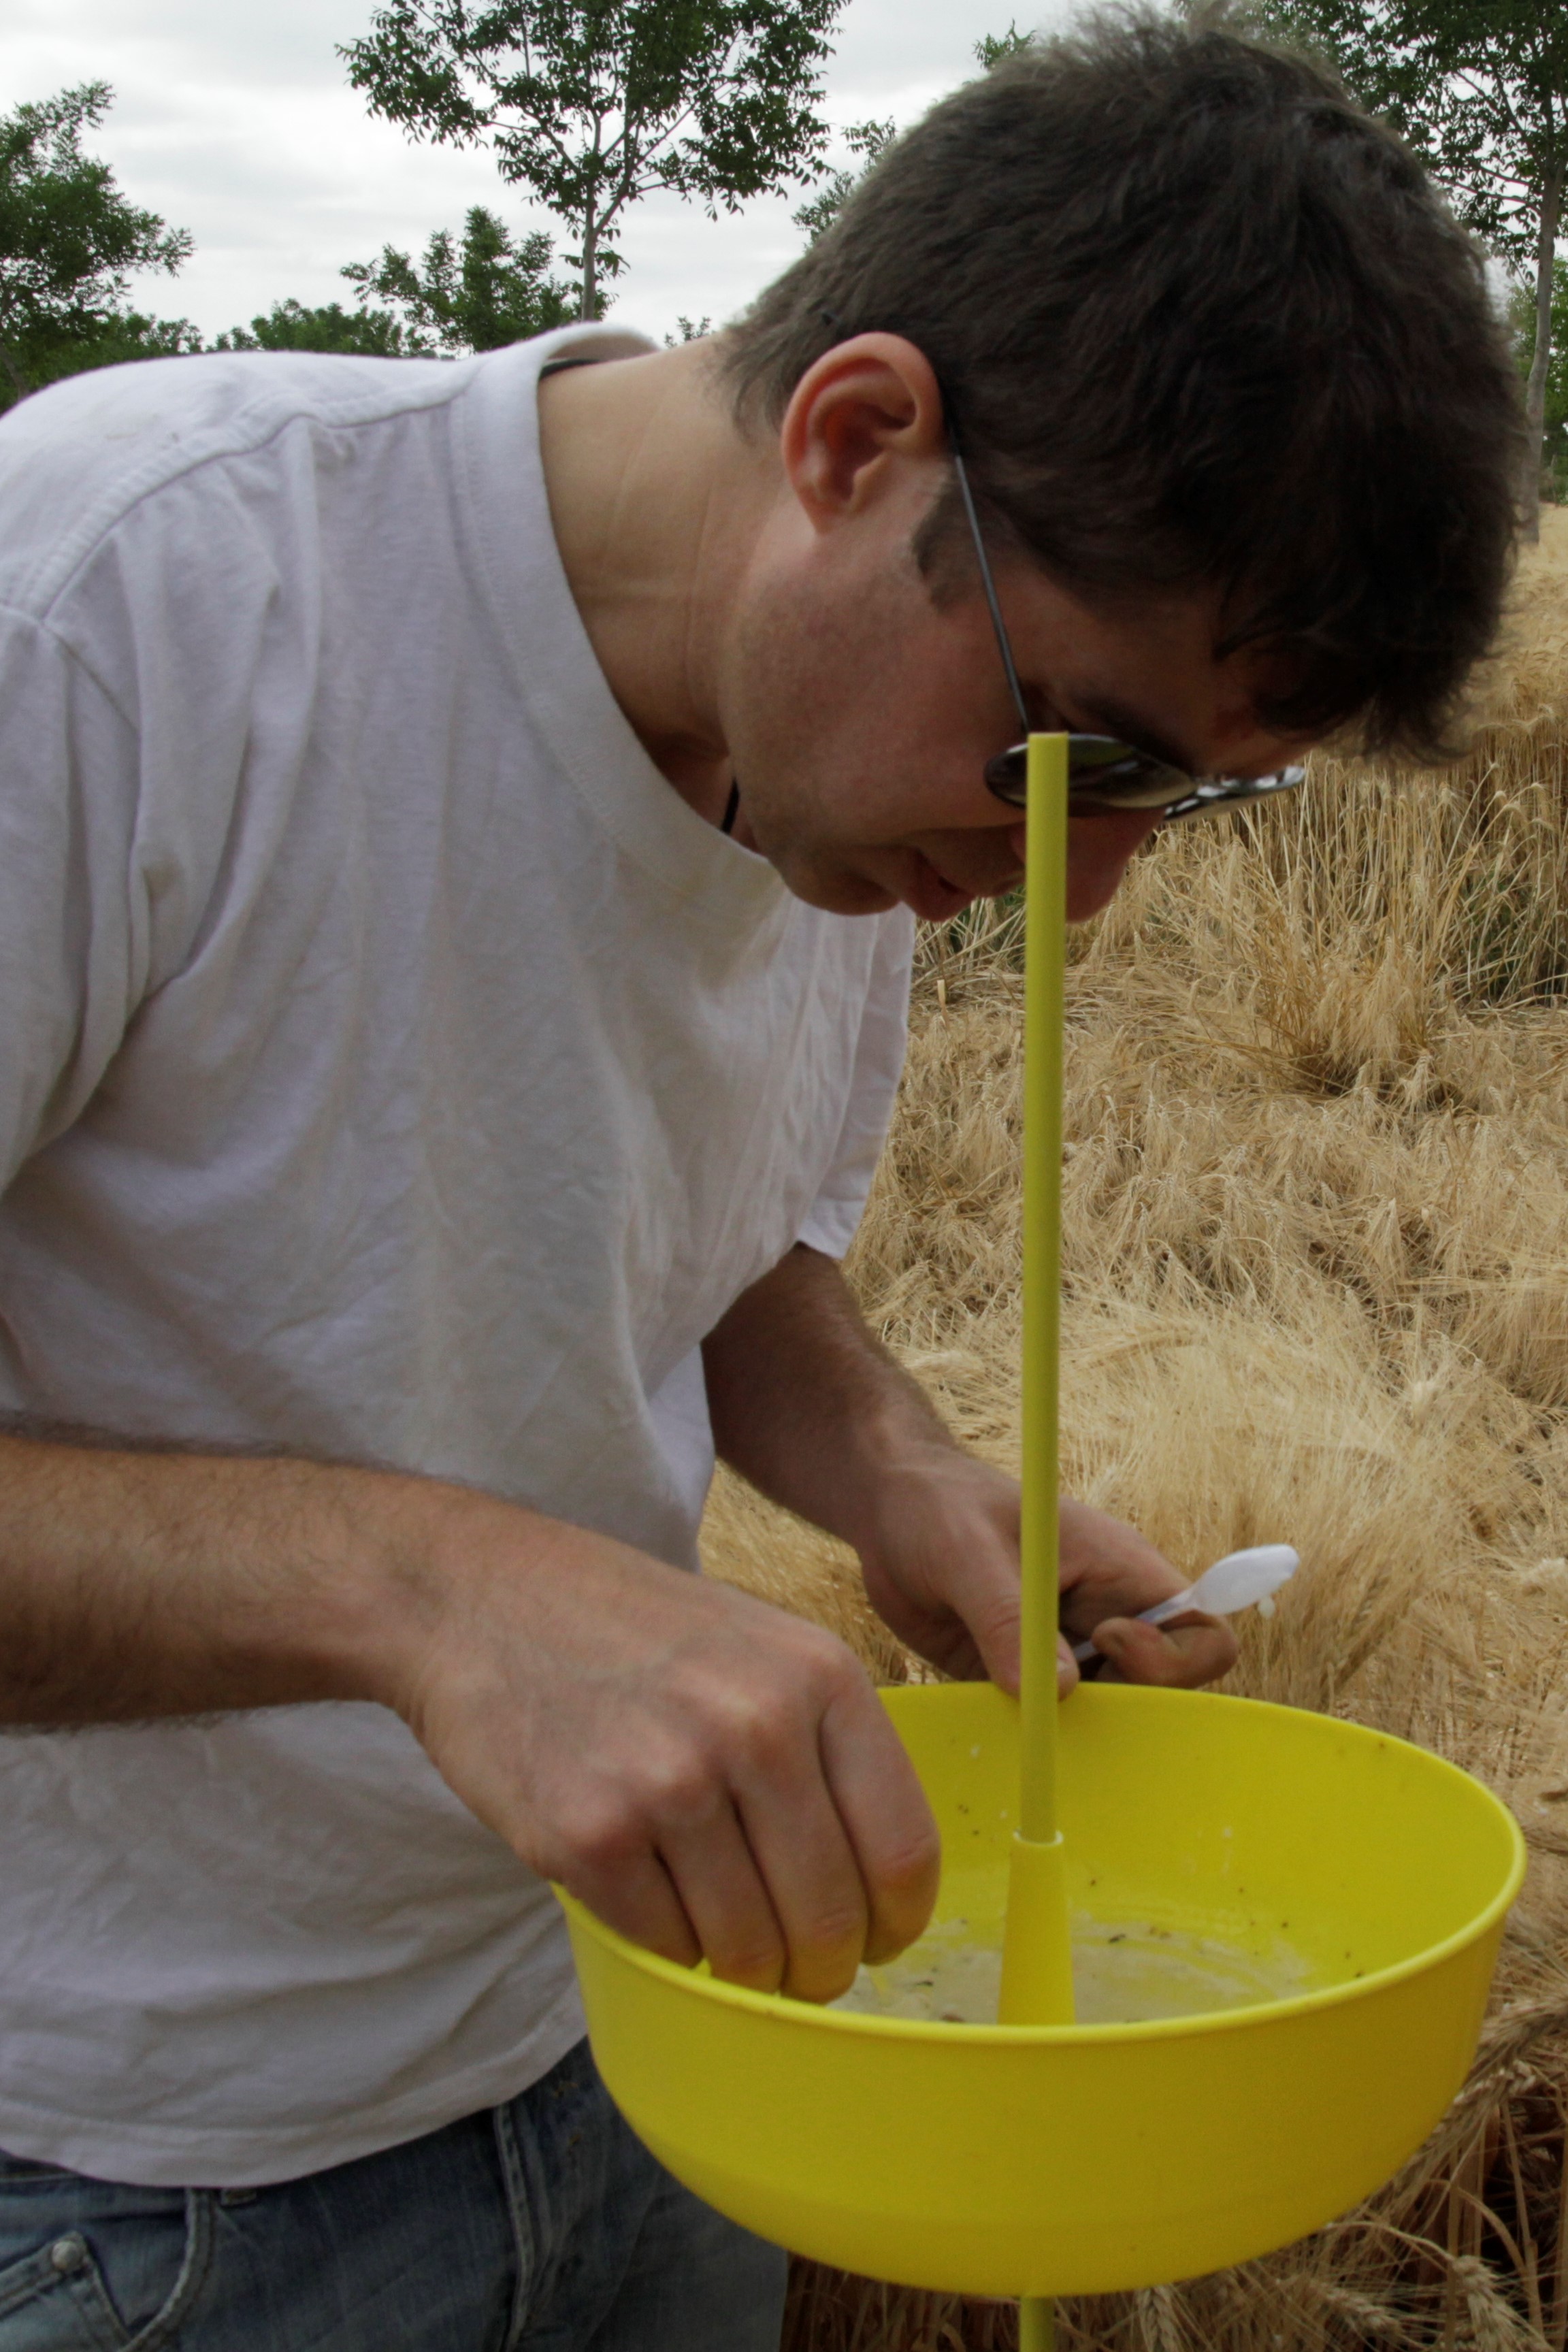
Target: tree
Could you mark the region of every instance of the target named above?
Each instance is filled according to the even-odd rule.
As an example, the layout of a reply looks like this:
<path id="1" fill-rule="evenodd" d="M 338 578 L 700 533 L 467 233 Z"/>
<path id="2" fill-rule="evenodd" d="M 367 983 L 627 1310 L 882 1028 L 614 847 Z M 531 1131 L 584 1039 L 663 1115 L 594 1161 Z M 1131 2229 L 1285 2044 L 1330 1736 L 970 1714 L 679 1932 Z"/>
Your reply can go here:
<path id="1" fill-rule="evenodd" d="M 389 311 L 363 309 L 351 312 L 338 303 L 309 307 L 291 298 L 275 301 L 269 313 L 253 318 L 248 330 L 238 326 L 216 337 L 214 350 L 330 352 L 386 357 L 429 354 L 435 345 L 408 336 L 402 322 Z"/>
<path id="2" fill-rule="evenodd" d="M 1265 0 L 1266 22 L 1323 49 L 1362 102 L 1394 123 L 1450 194 L 1461 216 L 1513 268 L 1529 267 L 1533 289 L 1534 331 L 1527 392 L 1529 441 L 1521 500 L 1530 535 L 1537 533 L 1546 390 L 1551 363 L 1553 269 L 1568 179 L 1568 12 L 1560 0 Z"/>
<path id="3" fill-rule="evenodd" d="M 193 249 L 189 233 L 170 228 L 156 213 L 132 205 L 117 186 L 110 166 L 81 152 L 82 134 L 100 126 L 112 100 L 109 84 L 93 81 L 0 116 L 0 368 L 5 379 L 2 407 L 60 376 L 112 361 L 199 347 L 199 336 L 187 320 L 160 321 L 122 308 L 132 273 L 146 268 L 175 272 Z"/>
<path id="4" fill-rule="evenodd" d="M 1557 501 L 1568 500 L 1568 263 L 1559 257 L 1554 266 L 1552 299 L 1551 358 L 1546 379 L 1543 404 L 1542 478 Z M 1535 300 L 1533 289 L 1521 285 L 1515 289 L 1514 320 L 1522 372 L 1527 373 L 1532 360 L 1535 340 Z"/>
<path id="5" fill-rule="evenodd" d="M 342 48 L 352 84 L 365 93 L 373 112 L 403 125 L 411 137 L 464 145 L 490 141 L 503 180 L 527 188 L 570 226 L 579 249 L 565 257 L 580 273 L 579 317 L 600 315 L 601 281 L 623 267 L 615 237 L 631 203 L 661 188 L 702 201 L 710 214 L 816 177 L 827 130 L 816 110 L 830 29 L 846 0 L 389 0 L 374 13 L 370 35 Z"/>
<path id="6" fill-rule="evenodd" d="M 145 360 L 199 352 L 204 348 L 200 328 L 188 319 L 166 320 L 138 312 L 115 310 L 105 314 L 97 331 L 55 337 L 37 336 L 17 346 L 16 359 L 0 380 L 0 414 L 15 405 L 17 399 L 76 373 Z M 20 375 L 22 391 L 16 389 Z"/>
<path id="7" fill-rule="evenodd" d="M 577 310 L 574 289 L 548 276 L 552 248 L 549 235 L 532 232 L 515 240 L 497 215 L 477 205 L 468 211 L 460 246 L 446 229 L 430 237 L 421 264 L 388 245 L 377 263 L 348 265 L 341 274 L 358 286 L 363 315 L 377 319 L 389 314 L 363 309 L 373 298 L 399 306 L 407 349 L 482 352 L 569 322 Z"/>

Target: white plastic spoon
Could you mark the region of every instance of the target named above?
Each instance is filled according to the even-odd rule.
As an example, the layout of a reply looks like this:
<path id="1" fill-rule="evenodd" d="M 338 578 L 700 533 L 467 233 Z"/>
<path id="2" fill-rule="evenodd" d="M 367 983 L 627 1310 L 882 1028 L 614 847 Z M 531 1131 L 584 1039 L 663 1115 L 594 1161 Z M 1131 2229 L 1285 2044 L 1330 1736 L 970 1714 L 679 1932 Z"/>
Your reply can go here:
<path id="1" fill-rule="evenodd" d="M 1210 1567 L 1191 1587 L 1138 1613 L 1142 1621 L 1157 1625 L 1192 1609 L 1218 1616 L 1227 1616 L 1257 1603 L 1265 1615 L 1272 1614 L 1272 1595 L 1294 1574 L 1299 1565 L 1299 1554 L 1287 1545 L 1266 1545 L 1232 1552 Z M 1076 1644 L 1072 1654 L 1081 1664 L 1100 1654 L 1091 1640 Z"/>

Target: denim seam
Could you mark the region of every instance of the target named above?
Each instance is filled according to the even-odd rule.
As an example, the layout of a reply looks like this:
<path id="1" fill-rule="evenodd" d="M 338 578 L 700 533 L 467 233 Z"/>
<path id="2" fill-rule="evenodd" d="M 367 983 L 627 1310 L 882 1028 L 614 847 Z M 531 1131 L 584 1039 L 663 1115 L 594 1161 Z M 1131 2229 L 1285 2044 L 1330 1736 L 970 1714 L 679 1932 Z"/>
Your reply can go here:
<path id="1" fill-rule="evenodd" d="M 503 2192 L 517 2264 L 517 2275 L 512 2311 L 501 2352 L 516 2352 L 527 2327 L 537 2256 L 534 2220 L 527 2190 L 526 2175 L 510 2105 L 500 2105 L 491 2111 Z"/>
<path id="2" fill-rule="evenodd" d="M 214 2236 L 212 2208 L 216 2191 L 189 2189 L 185 2191 L 186 2242 L 182 2264 L 167 2300 L 140 2331 L 127 2338 L 121 2352 L 158 2352 L 183 2323 L 205 2280 L 210 2267 Z"/>

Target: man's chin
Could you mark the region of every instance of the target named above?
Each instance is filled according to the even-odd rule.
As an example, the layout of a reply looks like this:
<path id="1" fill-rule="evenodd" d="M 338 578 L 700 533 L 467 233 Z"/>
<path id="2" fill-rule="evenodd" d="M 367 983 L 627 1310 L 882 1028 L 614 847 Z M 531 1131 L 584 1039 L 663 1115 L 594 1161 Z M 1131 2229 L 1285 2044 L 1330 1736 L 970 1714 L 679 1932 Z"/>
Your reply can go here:
<path id="1" fill-rule="evenodd" d="M 981 898 L 999 896 L 1015 887 L 1021 876 L 1013 870 L 999 877 L 956 880 L 918 848 L 907 845 L 869 851 L 858 869 L 861 875 L 885 894 L 880 903 L 905 905 L 921 920 L 935 923 L 949 922 Z"/>
<path id="2" fill-rule="evenodd" d="M 909 874 L 899 895 L 920 919 L 932 922 L 950 921 L 972 903 L 979 892 L 954 884 L 941 873 L 922 853 L 913 852 Z"/>
<path id="3" fill-rule="evenodd" d="M 826 911 L 847 915 L 877 915 L 902 903 L 923 921 L 949 922 L 978 898 L 991 894 L 983 887 L 960 885 L 949 879 L 920 851 L 908 847 L 868 851 L 853 863 L 830 856 L 787 853 L 772 856 L 782 879 L 795 897 Z M 1015 886 L 1010 879 L 994 885 L 996 894 Z"/>
<path id="4" fill-rule="evenodd" d="M 920 852 L 907 847 L 872 848 L 858 853 L 799 850 L 773 852 L 759 844 L 794 896 L 823 910 L 847 916 L 876 915 L 902 903 L 924 921 L 948 921 L 978 894 L 952 884 Z"/>
<path id="5" fill-rule="evenodd" d="M 877 877 L 829 860 L 787 855 L 770 858 L 782 880 L 795 898 L 821 910 L 845 916 L 865 916 L 883 913 L 899 904 L 903 894 Z"/>

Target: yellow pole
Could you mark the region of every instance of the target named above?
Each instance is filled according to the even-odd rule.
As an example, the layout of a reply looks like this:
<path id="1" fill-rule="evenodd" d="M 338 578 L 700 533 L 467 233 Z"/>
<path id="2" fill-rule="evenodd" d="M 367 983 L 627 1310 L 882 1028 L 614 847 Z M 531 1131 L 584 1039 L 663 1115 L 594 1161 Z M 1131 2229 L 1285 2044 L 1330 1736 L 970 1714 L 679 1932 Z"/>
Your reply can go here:
<path id="1" fill-rule="evenodd" d="M 1062 735 L 1034 735 L 1028 747 L 1024 1130 L 1022 1424 L 1022 1649 L 1019 1826 L 1013 1848 L 1000 2010 L 1003 2023 L 1071 2021 L 1073 2006 L 1065 1882 L 1057 1818 L 1057 1649 L 1058 1606 L 1058 1363 L 1067 825 L 1067 740 Z"/>
<path id="2" fill-rule="evenodd" d="M 1012 1852 L 999 2017 L 1003 2023 L 1071 2022 L 1074 2013 L 1070 1941 L 1062 1846 L 1057 1814 L 1059 1328 L 1063 1055 L 1068 779 L 1066 737 L 1034 734 L 1028 746 L 1024 1148 L 1021 1776 L 1018 1827 Z M 1020 2352 L 1050 2352 L 1055 2341 L 1053 2304 L 1047 2297 L 1026 2296 L 1020 2306 Z"/>
<path id="3" fill-rule="evenodd" d="M 1063 736 L 1035 736 L 1029 743 L 1024 1123 L 1023 1286 L 1023 1620 L 1021 1835 L 1029 1842 L 1049 1843 L 1057 1837 L 1056 1810 L 1060 1245 L 1066 894 L 1067 742 Z"/>
<path id="4" fill-rule="evenodd" d="M 1027 2297 L 1020 2304 L 1019 2352 L 1055 2352 L 1054 2305 L 1049 2297 Z"/>

